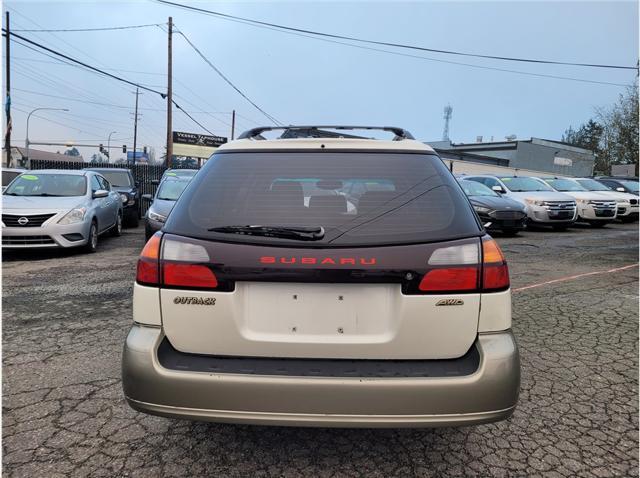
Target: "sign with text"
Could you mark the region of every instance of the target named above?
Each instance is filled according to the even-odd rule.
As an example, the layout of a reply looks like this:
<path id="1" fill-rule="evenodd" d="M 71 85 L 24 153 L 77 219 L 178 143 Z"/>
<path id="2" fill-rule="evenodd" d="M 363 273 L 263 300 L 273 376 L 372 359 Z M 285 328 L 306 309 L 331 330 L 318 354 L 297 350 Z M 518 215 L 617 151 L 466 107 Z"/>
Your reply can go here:
<path id="1" fill-rule="evenodd" d="M 218 147 L 228 142 L 226 137 L 199 134 L 175 131 L 173 133 L 173 142 L 177 144 L 183 144 L 213 147 Z"/>

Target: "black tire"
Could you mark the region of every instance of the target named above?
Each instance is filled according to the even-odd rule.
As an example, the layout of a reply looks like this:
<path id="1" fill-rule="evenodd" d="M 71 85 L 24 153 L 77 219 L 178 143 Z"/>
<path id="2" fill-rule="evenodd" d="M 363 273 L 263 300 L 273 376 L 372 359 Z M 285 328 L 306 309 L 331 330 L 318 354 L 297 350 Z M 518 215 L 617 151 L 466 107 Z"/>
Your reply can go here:
<path id="1" fill-rule="evenodd" d="M 132 228 L 138 227 L 139 223 L 139 218 L 136 210 L 131 213 L 128 213 L 126 217 L 126 225 L 129 227 L 134 227 Z"/>
<path id="2" fill-rule="evenodd" d="M 118 212 L 117 217 L 116 223 L 110 230 L 110 232 L 111 236 L 116 237 L 121 236 L 122 232 L 122 225 L 123 221 L 122 217 L 122 213 Z"/>
<path id="3" fill-rule="evenodd" d="M 97 251 L 98 241 L 98 228 L 97 221 L 94 219 L 91 224 L 89 233 L 89 237 L 87 243 L 84 247 L 85 252 L 91 253 L 95 253 Z"/>
<path id="4" fill-rule="evenodd" d="M 518 234 L 519 232 L 519 230 L 514 228 L 504 228 L 503 230 L 502 228 L 502 233 L 506 236 L 514 236 Z"/>
<path id="5" fill-rule="evenodd" d="M 553 230 L 556 231 L 565 231 L 568 229 L 569 225 L 562 224 L 558 224 L 556 225 L 552 225 Z"/>

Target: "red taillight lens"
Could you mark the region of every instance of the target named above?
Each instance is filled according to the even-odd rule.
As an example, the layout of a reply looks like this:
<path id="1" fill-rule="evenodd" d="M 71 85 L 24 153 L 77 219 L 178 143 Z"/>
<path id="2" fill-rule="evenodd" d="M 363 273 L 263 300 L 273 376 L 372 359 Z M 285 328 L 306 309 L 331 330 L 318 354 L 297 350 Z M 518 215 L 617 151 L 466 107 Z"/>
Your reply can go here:
<path id="1" fill-rule="evenodd" d="M 136 281 L 141 284 L 158 285 L 160 280 L 159 267 L 159 255 L 161 238 L 162 234 L 158 232 L 151 237 L 144 247 L 140 255 L 137 265 Z"/>
<path id="2" fill-rule="evenodd" d="M 205 265 L 193 264 L 171 263 L 165 262 L 163 265 L 163 284 L 168 286 L 187 287 L 210 288 L 214 288 L 218 286 L 218 281 L 213 271 Z"/>
<path id="3" fill-rule="evenodd" d="M 494 291 L 507 289 L 510 285 L 508 267 L 503 254 L 495 241 L 489 237 L 485 237 L 482 242 L 483 256 L 483 268 L 482 291 Z"/>
<path id="4" fill-rule="evenodd" d="M 419 285 L 419 290 L 426 292 L 439 291 L 466 291 L 478 289 L 478 267 L 459 267 L 457 268 L 451 268 L 435 269 L 428 272 L 422 279 Z"/>

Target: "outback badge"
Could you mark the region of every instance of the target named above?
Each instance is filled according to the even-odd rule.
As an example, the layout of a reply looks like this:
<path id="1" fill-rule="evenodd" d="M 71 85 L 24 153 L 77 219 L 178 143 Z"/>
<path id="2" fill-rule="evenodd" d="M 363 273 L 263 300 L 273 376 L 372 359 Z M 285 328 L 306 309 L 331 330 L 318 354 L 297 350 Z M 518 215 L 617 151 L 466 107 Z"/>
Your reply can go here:
<path id="1" fill-rule="evenodd" d="M 464 301 L 461 299 L 441 299 L 434 305 L 439 306 L 449 306 L 464 305 Z"/>
<path id="2" fill-rule="evenodd" d="M 213 298 L 191 297 L 186 297 L 178 296 L 173 299 L 174 304 L 189 305 L 215 305 L 217 299 Z"/>

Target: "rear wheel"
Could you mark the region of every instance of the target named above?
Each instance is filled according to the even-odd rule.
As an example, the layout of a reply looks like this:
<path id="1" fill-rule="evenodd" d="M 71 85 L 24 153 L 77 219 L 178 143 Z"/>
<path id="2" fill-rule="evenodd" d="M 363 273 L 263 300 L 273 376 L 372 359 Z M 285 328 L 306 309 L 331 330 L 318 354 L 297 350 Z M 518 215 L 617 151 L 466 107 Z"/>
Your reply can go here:
<path id="1" fill-rule="evenodd" d="M 93 220 L 90 227 L 89 235 L 87 243 L 84 247 L 85 252 L 93 253 L 97 251 L 98 241 L 98 230 L 97 221 Z"/>
<path id="2" fill-rule="evenodd" d="M 113 237 L 121 236 L 122 232 L 122 213 L 119 212 L 117 215 L 116 224 L 111 228 L 110 233 Z"/>

